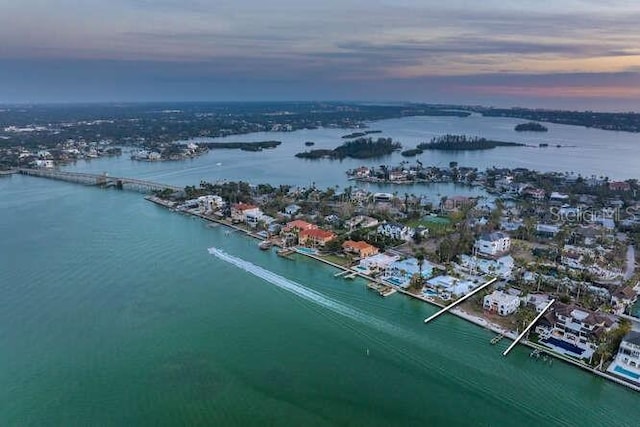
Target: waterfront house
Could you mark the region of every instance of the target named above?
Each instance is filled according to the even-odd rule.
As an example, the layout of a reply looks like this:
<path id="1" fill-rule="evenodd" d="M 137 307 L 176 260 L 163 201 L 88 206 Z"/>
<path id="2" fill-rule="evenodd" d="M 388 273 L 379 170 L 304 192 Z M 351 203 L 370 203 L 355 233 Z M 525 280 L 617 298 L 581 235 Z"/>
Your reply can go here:
<path id="1" fill-rule="evenodd" d="M 286 232 L 298 233 L 303 230 L 317 229 L 319 227 L 314 224 L 301 220 L 295 220 L 290 222 L 289 222 L 283 227 L 283 231 Z"/>
<path id="2" fill-rule="evenodd" d="M 382 272 L 386 270 L 389 265 L 401 258 L 397 255 L 388 255 L 384 253 L 380 253 L 360 260 L 358 265 L 356 268 L 361 271 L 368 273 L 373 272 Z"/>
<path id="3" fill-rule="evenodd" d="M 395 223 L 385 222 L 387 223 L 380 224 L 377 229 L 377 232 L 382 235 L 388 237 L 398 240 L 402 240 L 409 241 L 413 237 L 414 231 L 413 229 L 405 225 L 399 223 Z"/>
<path id="4" fill-rule="evenodd" d="M 496 312 L 501 316 L 507 316 L 516 312 L 520 305 L 520 300 L 517 296 L 508 294 L 499 290 L 495 290 L 490 294 L 485 296 L 483 300 L 483 308 L 488 311 Z"/>
<path id="5" fill-rule="evenodd" d="M 607 370 L 609 372 L 621 377 L 638 385 L 640 385 L 640 332 L 636 331 L 631 331 L 624 336 L 620 344 L 617 355 Z"/>
<path id="6" fill-rule="evenodd" d="M 481 256 L 492 257 L 498 257 L 505 254 L 509 251 L 511 244 L 511 240 L 509 236 L 501 232 L 494 232 L 490 233 L 483 233 L 476 241 L 474 245 L 474 253 Z"/>
<path id="7" fill-rule="evenodd" d="M 315 246 L 319 246 L 323 247 L 327 243 L 335 238 L 336 234 L 330 231 L 324 230 L 317 228 L 313 228 L 311 229 L 305 229 L 300 231 L 298 237 L 298 243 L 301 245 Z"/>
<path id="8" fill-rule="evenodd" d="M 631 287 L 627 286 L 619 286 L 616 290 L 612 292 L 611 299 L 611 304 L 617 314 L 621 314 L 625 312 L 626 307 L 634 305 L 637 300 L 637 294 Z"/>
<path id="9" fill-rule="evenodd" d="M 231 205 L 231 215 L 232 221 L 249 223 L 251 221 L 251 225 L 255 225 L 261 218 L 263 214 L 261 210 L 257 206 L 250 204 L 240 203 Z"/>
<path id="10" fill-rule="evenodd" d="M 383 278 L 388 282 L 401 287 L 408 287 L 413 276 L 420 273 L 420 267 L 416 258 L 413 257 L 402 260 L 396 260 L 387 266 L 384 272 Z M 422 266 L 422 278 L 427 279 L 433 275 L 433 265 L 425 260 Z"/>
<path id="11" fill-rule="evenodd" d="M 572 304 L 564 304 L 556 301 L 552 310 L 545 313 L 536 327 L 536 332 L 540 334 L 540 343 L 565 351 L 574 356 L 585 358 L 590 358 L 597 347 L 598 340 L 605 332 L 609 331 L 614 323 L 610 318 L 600 313 L 578 307 Z"/>
<path id="12" fill-rule="evenodd" d="M 485 259 L 467 255 L 460 255 L 460 266 L 464 269 L 472 274 L 476 274 L 479 273 L 492 275 L 503 279 L 507 279 L 511 278 L 512 273 L 514 266 L 514 259 L 508 255 L 495 259 Z"/>
<path id="13" fill-rule="evenodd" d="M 205 195 L 197 198 L 199 204 L 203 212 L 206 213 L 214 212 L 219 210 L 225 206 L 225 203 L 221 196 L 215 195 Z"/>
<path id="14" fill-rule="evenodd" d="M 447 300 L 451 298 L 451 296 L 458 297 L 466 294 L 475 289 L 478 285 L 473 282 L 467 280 L 463 280 L 449 275 L 444 275 L 432 278 L 427 281 L 427 286 L 437 290 L 442 299 Z"/>
<path id="15" fill-rule="evenodd" d="M 379 249 L 378 248 L 363 241 L 358 241 L 346 240 L 342 245 L 343 250 L 346 252 L 356 254 L 361 258 L 365 258 L 379 253 Z"/>
<path id="16" fill-rule="evenodd" d="M 531 187 L 528 187 L 523 190 L 522 191 L 523 196 L 534 200 L 544 200 L 544 199 L 546 195 L 545 191 L 542 189 L 535 188 Z"/>

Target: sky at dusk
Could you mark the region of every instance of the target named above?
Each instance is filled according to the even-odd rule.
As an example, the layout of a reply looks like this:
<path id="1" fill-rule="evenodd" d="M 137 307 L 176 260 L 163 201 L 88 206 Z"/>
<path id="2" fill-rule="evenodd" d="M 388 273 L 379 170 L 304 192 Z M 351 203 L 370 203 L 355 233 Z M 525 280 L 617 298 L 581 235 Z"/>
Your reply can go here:
<path id="1" fill-rule="evenodd" d="M 320 1 L 286 0 L 0 0 L 0 102 L 156 101 L 347 100 L 378 101 L 409 101 L 625 111 L 640 109 L 640 0 L 437 0 L 326 0 Z"/>

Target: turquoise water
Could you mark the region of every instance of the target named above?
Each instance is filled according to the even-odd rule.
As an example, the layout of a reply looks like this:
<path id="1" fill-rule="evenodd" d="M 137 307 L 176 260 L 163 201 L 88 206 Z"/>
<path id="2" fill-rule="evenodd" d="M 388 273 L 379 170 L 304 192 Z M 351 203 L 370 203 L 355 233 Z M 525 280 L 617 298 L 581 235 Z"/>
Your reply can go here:
<path id="1" fill-rule="evenodd" d="M 162 425 L 447 425 L 554 425 L 635 426 L 640 416 L 640 395 L 562 363 L 540 364 L 529 358 L 527 348 L 516 347 L 505 359 L 501 354 L 509 340 L 490 346 L 491 333 L 452 316 L 445 316 L 426 326 L 421 321 L 436 309 L 398 294 L 382 299 L 359 279 L 349 281 L 332 277 L 336 271 L 301 255 L 287 261 L 270 251 L 259 251 L 254 241 L 235 233 L 226 236 L 223 227 L 208 228 L 202 221 L 168 211 L 143 200 L 139 194 L 92 188 L 22 176 L 0 179 L 0 383 L 0 426 Z M 233 258 L 222 259 L 207 252 L 213 246 Z"/>

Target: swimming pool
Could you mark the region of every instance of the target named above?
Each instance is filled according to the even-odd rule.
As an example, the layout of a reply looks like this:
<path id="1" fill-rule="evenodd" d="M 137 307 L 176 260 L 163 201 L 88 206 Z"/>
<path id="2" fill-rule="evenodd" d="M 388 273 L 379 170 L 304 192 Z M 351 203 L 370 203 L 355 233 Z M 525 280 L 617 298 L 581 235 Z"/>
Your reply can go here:
<path id="1" fill-rule="evenodd" d="M 423 292 L 425 295 L 434 297 L 438 295 L 439 294 L 435 291 L 430 289 L 425 289 Z"/>
<path id="2" fill-rule="evenodd" d="M 635 380 L 636 380 L 640 379 L 640 374 L 637 374 L 621 367 L 620 365 L 616 365 L 613 371 L 624 376 L 626 376 Z"/>
<path id="3" fill-rule="evenodd" d="M 297 251 L 305 254 L 316 255 L 318 254 L 318 251 L 316 249 L 303 247 L 299 247 L 298 246 Z"/>
<path id="4" fill-rule="evenodd" d="M 555 346 L 580 356 L 584 353 L 585 350 L 575 345 L 570 343 L 553 337 L 550 337 L 545 340 L 542 340 L 543 343 L 548 343 Z"/>

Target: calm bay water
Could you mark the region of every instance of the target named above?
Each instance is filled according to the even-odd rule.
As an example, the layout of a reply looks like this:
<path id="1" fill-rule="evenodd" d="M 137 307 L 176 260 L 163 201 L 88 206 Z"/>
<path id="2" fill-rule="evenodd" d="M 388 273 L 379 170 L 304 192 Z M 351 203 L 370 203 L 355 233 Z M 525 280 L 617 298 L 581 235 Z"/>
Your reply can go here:
<path id="1" fill-rule="evenodd" d="M 639 395 L 557 361 L 551 366 L 530 359 L 526 348 L 518 347 L 506 358 L 500 356 L 508 341 L 491 347 L 489 332 L 448 315 L 425 327 L 421 321 L 436 309 L 398 295 L 383 299 L 366 289 L 363 282 L 334 279 L 332 269 L 301 257 L 292 262 L 258 250 L 253 240 L 155 206 L 134 193 L 105 190 L 21 176 L 0 179 L 0 395 L 0 425 L 295 425 L 560 425 L 635 426 L 640 416 Z M 103 172 L 179 184 L 196 184 L 202 179 L 243 179 L 255 182 L 331 185 L 348 185 L 342 172 L 363 162 L 306 162 L 292 157 L 308 138 L 317 142 L 317 147 L 338 145 L 339 130 L 321 130 L 278 135 L 248 135 L 234 140 L 283 139 L 282 147 L 264 152 L 215 151 L 192 161 L 172 163 L 136 163 L 124 157 L 77 163 L 69 169 Z M 438 161 L 445 166 L 452 158 L 463 164 L 485 166 L 493 164 L 551 169 L 570 164 L 575 171 L 625 177 L 635 174 L 629 155 L 638 136 L 551 125 L 548 137 L 569 138 L 561 144 L 584 144 L 566 160 L 556 158 L 571 149 L 524 149 L 529 155 L 518 158 L 510 148 L 462 155 L 442 154 Z M 373 124 L 408 145 L 412 132 L 414 140 L 428 139 L 428 132 L 442 132 L 455 124 L 452 118 L 414 118 Z M 468 127 L 451 131 L 519 141 L 526 136 L 505 137 L 517 120 L 492 118 L 484 132 L 472 132 L 476 118 L 468 119 Z M 243 261 L 237 266 L 209 254 L 206 249 L 213 246 Z M 451 186 L 429 186 L 408 190 L 427 193 L 464 192 Z M 260 277 L 260 266 L 276 275 Z M 607 154 L 599 163 L 589 159 Z M 401 160 L 396 154 L 387 163 Z"/>
<path id="2" fill-rule="evenodd" d="M 258 250 L 255 241 L 157 207 L 133 193 L 105 190 L 21 176 L 0 179 L 0 225 L 1 239 L 0 304 L 0 425 L 171 425 L 175 424 L 242 425 L 563 425 L 636 426 L 640 411 L 638 394 L 555 361 L 552 367 L 529 359 L 527 348 L 516 348 L 507 359 L 499 354 L 508 343 L 490 346 L 491 333 L 448 315 L 426 327 L 421 320 L 435 311 L 430 306 L 396 295 L 383 300 L 360 283 L 333 278 L 334 270 L 303 258 L 292 262 Z M 207 248 L 212 246 L 279 275 L 267 281 L 207 253 Z M 292 281 L 321 297 L 303 298 L 276 285 L 283 280 Z"/>
<path id="3" fill-rule="evenodd" d="M 114 159 L 102 159 L 76 163 L 68 169 L 96 173 L 108 172 L 115 176 L 140 177 L 180 185 L 198 184 L 200 180 L 215 181 L 220 179 L 237 180 L 248 180 L 253 183 L 268 182 L 274 184 L 310 185 L 315 182 L 321 188 L 337 185 L 341 187 L 354 183 L 347 180 L 345 171 L 362 165 L 375 166 L 382 164 L 396 165 L 405 160 L 413 164 L 417 158 L 426 165 L 448 166 L 450 161 L 456 161 L 462 166 L 470 166 L 484 169 L 488 167 L 524 167 L 541 171 L 563 171 L 579 173 L 585 176 L 608 176 L 613 179 L 638 178 L 637 158 L 640 147 L 640 134 L 607 131 L 555 124 L 545 124 L 549 129 L 547 133 L 515 132 L 512 128 L 523 120 L 508 118 L 488 118 L 474 115 L 466 118 L 446 117 L 415 117 L 387 120 L 371 123 L 369 128 L 384 131 L 372 137 L 385 136 L 400 141 L 404 148 L 413 148 L 419 143 L 446 133 L 479 136 L 498 140 L 525 143 L 534 147 L 506 147 L 470 152 L 426 152 L 415 158 L 404 158 L 397 152 L 384 158 L 363 160 L 345 159 L 341 161 L 323 160 L 304 160 L 293 157 L 296 153 L 313 148 L 334 148 L 344 142 L 340 137 L 350 132 L 339 129 L 323 129 L 286 132 L 255 133 L 207 140 L 212 141 L 245 141 L 280 140 L 284 143 L 276 149 L 253 153 L 236 150 L 213 150 L 201 157 L 183 162 L 148 163 L 131 161 L 127 155 Z M 420 192 L 425 190 L 426 186 L 391 186 L 369 185 L 372 190 Z M 464 188 L 451 189 L 447 186 L 431 186 L 425 192 L 469 194 Z M 315 141 L 315 147 L 305 147 L 304 141 Z M 548 143 L 551 147 L 539 148 L 539 143 Z M 566 147 L 556 149 L 557 143 Z"/>

